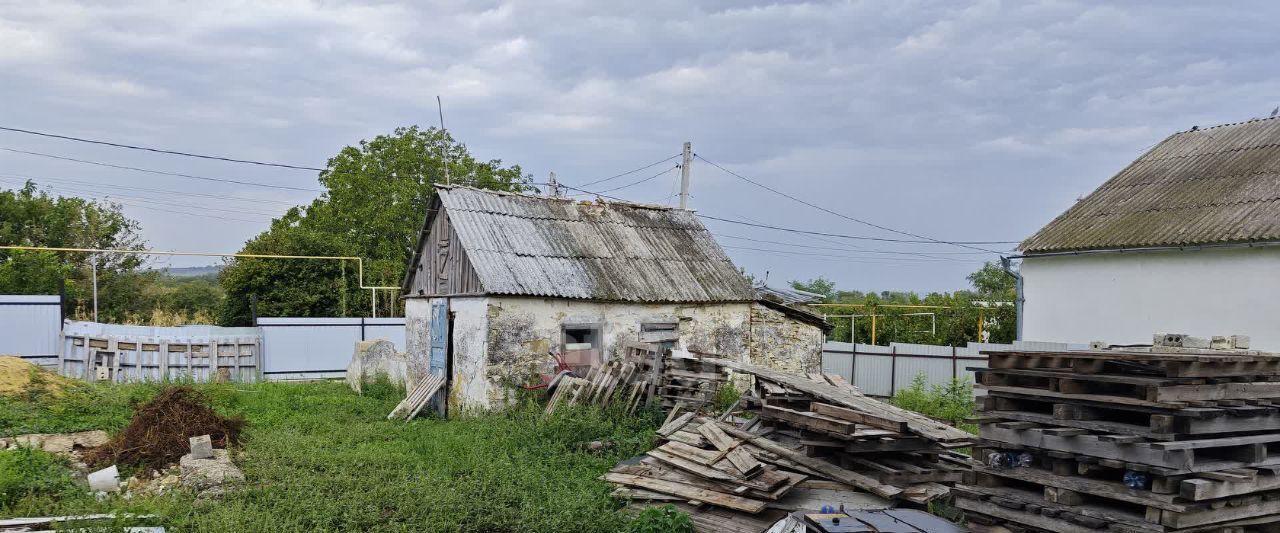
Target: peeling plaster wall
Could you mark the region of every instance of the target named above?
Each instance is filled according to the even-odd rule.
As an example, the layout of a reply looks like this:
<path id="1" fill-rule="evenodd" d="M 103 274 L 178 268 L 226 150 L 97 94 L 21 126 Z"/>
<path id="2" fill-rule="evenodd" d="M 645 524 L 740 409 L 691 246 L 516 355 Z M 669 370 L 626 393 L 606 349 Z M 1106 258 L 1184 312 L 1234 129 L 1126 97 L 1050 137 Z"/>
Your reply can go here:
<path id="1" fill-rule="evenodd" d="M 465 414 L 472 411 L 488 409 L 502 405 L 491 402 L 492 393 L 488 377 L 489 297 L 455 297 L 450 299 L 450 309 L 453 315 L 451 352 L 452 358 L 452 373 L 448 398 L 450 412 Z"/>
<path id="2" fill-rule="evenodd" d="M 450 297 L 450 310 L 453 316 L 451 353 L 453 367 L 449 393 L 450 413 L 470 413 L 504 407 L 513 399 L 516 387 L 549 368 L 548 351 L 561 351 L 563 324 L 599 324 L 602 354 L 606 360 L 617 356 L 623 343 L 637 340 L 642 323 L 678 321 L 679 347 L 799 372 L 820 367 L 821 348 L 825 337 L 820 329 L 757 304 L 741 303 L 713 304 L 665 304 L 611 303 L 576 300 L 511 297 Z M 430 299 L 410 299 L 406 301 L 407 346 L 411 364 L 426 367 L 429 361 Z"/>
<path id="3" fill-rule="evenodd" d="M 486 392 L 478 396 L 479 387 L 469 389 L 465 398 L 468 404 L 491 408 L 503 405 L 511 399 L 515 385 L 528 382 L 529 377 L 545 369 L 549 361 L 548 350 L 560 352 L 563 324 L 598 324 L 600 328 L 602 356 L 607 360 L 616 356 L 624 342 L 638 340 L 641 323 L 679 321 L 680 347 L 738 358 L 746 357 L 748 343 L 750 304 L 742 303 L 700 305 L 684 304 L 607 303 L 572 300 L 508 297 L 491 297 L 488 304 L 487 319 Z"/>
<path id="4" fill-rule="evenodd" d="M 821 328 L 792 318 L 779 311 L 755 303 L 751 305 L 750 363 L 791 372 L 815 371 L 821 368 L 821 351 L 826 337 Z"/>
<path id="5" fill-rule="evenodd" d="M 416 376 L 426 376 L 429 372 L 430 320 L 431 300 L 423 298 L 410 298 L 405 300 L 406 351 L 411 375 Z"/>

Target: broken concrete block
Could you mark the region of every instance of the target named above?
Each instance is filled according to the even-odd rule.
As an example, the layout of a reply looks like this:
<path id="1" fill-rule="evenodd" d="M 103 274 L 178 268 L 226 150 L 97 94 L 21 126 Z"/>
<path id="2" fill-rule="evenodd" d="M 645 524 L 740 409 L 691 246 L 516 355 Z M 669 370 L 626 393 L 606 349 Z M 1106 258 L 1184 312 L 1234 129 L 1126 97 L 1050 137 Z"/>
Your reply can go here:
<path id="1" fill-rule="evenodd" d="M 356 343 L 352 359 L 347 368 L 346 380 L 355 392 L 360 393 L 362 389 L 362 384 L 374 381 L 384 376 L 393 384 L 410 388 L 411 378 L 408 357 L 405 353 L 397 352 L 393 343 L 386 339 L 376 339 Z"/>
<path id="2" fill-rule="evenodd" d="M 1207 349 L 1211 348 L 1211 343 L 1209 338 L 1190 336 L 1182 336 L 1182 347 L 1194 349 Z"/>
<path id="3" fill-rule="evenodd" d="M 1251 338 L 1247 335 L 1234 335 L 1230 336 L 1232 347 L 1236 349 L 1246 350 L 1250 348 L 1250 344 Z"/>
<path id="4" fill-rule="evenodd" d="M 90 489 L 96 492 L 118 492 L 120 488 L 119 472 L 116 466 L 112 466 L 90 473 L 87 477 Z"/>
<path id="5" fill-rule="evenodd" d="M 214 454 L 210 435 L 203 435 L 189 438 L 191 454 L 194 459 L 205 459 L 212 458 Z"/>
<path id="6" fill-rule="evenodd" d="M 1090 349 L 1095 350 L 1104 350 L 1108 349 L 1109 345 L 1106 341 L 1096 340 L 1095 341 L 1091 341 L 1090 345 Z"/>
<path id="7" fill-rule="evenodd" d="M 1178 333 L 1156 333 L 1153 337 L 1153 346 L 1176 347 L 1182 347 L 1182 341 L 1186 334 Z"/>
<path id="8" fill-rule="evenodd" d="M 179 459 L 181 484 L 198 491 L 220 486 L 226 483 L 240 482 L 245 480 L 243 472 L 231 461 L 229 451 L 221 449 L 215 449 L 213 458 L 203 459 L 197 459 L 188 454 Z"/>

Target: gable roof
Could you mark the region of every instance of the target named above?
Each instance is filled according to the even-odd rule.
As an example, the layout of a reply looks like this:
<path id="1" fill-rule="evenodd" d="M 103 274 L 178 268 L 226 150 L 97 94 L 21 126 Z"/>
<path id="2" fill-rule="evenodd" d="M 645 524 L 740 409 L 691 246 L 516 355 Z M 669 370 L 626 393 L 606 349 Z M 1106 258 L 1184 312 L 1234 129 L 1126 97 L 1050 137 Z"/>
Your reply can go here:
<path id="1" fill-rule="evenodd" d="M 618 301 L 663 302 L 753 301 L 753 289 L 692 211 L 622 202 L 585 202 L 570 199 L 491 191 L 464 187 L 438 187 L 432 215 L 445 214 L 487 294 L 520 295 Z M 425 239 L 423 235 L 403 286 L 411 287 Z"/>
<path id="2" fill-rule="evenodd" d="M 1048 252 L 1258 242 L 1280 240 L 1280 119 L 1257 119 L 1246 122 L 1174 133 L 1022 243 L 1018 249 L 1029 255 Z"/>

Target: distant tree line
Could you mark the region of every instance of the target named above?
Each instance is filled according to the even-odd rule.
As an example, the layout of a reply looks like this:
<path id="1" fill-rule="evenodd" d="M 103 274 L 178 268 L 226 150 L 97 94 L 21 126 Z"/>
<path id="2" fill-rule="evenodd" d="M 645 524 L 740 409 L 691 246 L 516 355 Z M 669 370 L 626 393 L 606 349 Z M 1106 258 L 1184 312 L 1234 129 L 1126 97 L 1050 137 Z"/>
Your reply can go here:
<path id="1" fill-rule="evenodd" d="M 828 339 L 847 342 L 853 339 L 860 343 L 871 343 L 873 322 L 870 315 L 875 315 L 875 343 L 885 345 L 895 342 L 962 346 L 971 341 L 979 341 L 979 323 L 981 318 L 983 334 L 988 342 L 1008 343 L 1016 338 L 1016 310 L 1012 303 L 1017 295 L 1014 280 L 995 263 L 988 262 L 980 269 L 967 276 L 971 289 L 923 294 L 907 291 L 891 291 L 869 292 L 837 289 L 834 282 L 822 277 L 790 283 L 793 288 L 824 295 L 823 306 L 814 308 L 821 314 L 840 316 L 828 319 L 835 326 Z M 896 307 L 905 305 L 916 306 L 935 306 L 939 308 Z M 861 315 L 851 321 L 847 315 Z M 931 327 L 936 319 L 936 328 Z"/>

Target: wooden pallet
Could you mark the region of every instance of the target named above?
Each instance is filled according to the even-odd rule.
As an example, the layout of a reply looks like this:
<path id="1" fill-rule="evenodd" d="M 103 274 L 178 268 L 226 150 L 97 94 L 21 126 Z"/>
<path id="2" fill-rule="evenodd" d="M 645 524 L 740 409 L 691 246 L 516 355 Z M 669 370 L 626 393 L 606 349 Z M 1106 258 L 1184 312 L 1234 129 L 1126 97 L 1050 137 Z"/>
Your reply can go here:
<path id="1" fill-rule="evenodd" d="M 983 439 L 1008 447 L 1027 447 L 1115 460 L 1161 468 L 1167 473 L 1183 473 L 1210 472 L 1238 468 L 1272 466 L 1280 465 L 1280 454 L 1273 454 L 1268 445 L 1280 453 L 1280 433 L 1195 440 L 1151 442 L 1132 442 L 1129 436 L 1090 432 L 1079 428 L 1041 426 L 1030 422 L 999 422 L 980 426 L 979 436 Z"/>
<path id="2" fill-rule="evenodd" d="M 1113 350 L 1095 351 L 1035 352 L 987 352 L 989 369 L 1068 369 L 1079 374 L 1130 373 L 1140 373 L 1162 377 L 1211 377 L 1280 375 L 1280 355 L 1259 353 L 1183 353 L 1136 352 Z"/>
<path id="3" fill-rule="evenodd" d="M 1033 391 L 1013 392 L 1006 388 L 998 388 L 979 399 L 979 410 L 984 418 L 1014 420 L 1081 428 L 1094 431 L 1140 436 L 1161 440 L 1171 440 L 1219 434 L 1243 434 L 1270 431 L 1280 431 L 1280 406 L 1261 401 L 1241 402 L 1237 405 L 1218 405 L 1202 407 L 1154 407 L 1117 403 L 1057 395 L 1036 395 Z"/>
<path id="4" fill-rule="evenodd" d="M 1280 398 L 1280 375 L 1258 375 L 1199 378 L 1178 378 L 1125 374 L 1084 374 L 1062 369 L 991 369 L 983 367 L 972 367 L 968 369 L 975 372 L 978 386 L 1013 386 L 1073 394 L 1082 394 L 1140 400 L 1173 407 L 1183 406 L 1191 402 L 1211 402 L 1221 400 L 1251 400 Z"/>

